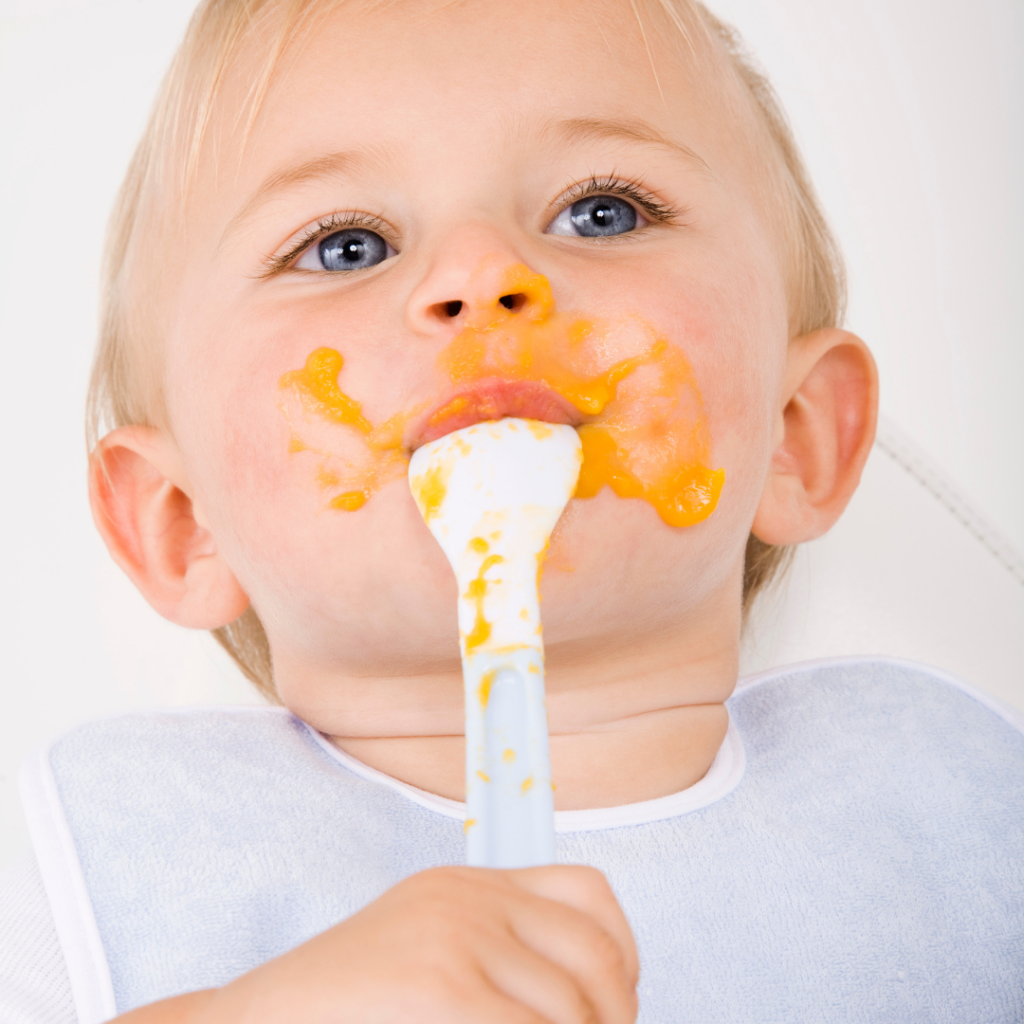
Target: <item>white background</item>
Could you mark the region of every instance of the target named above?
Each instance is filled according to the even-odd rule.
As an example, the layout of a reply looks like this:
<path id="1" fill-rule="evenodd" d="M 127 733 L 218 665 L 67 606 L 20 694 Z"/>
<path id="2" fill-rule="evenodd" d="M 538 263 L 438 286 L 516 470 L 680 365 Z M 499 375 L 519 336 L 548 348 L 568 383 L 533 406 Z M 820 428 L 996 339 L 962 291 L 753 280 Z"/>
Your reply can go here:
<path id="1" fill-rule="evenodd" d="M 27 846 L 16 798 L 16 765 L 33 746 L 84 718 L 155 704 L 256 699 L 209 638 L 179 630 L 156 617 L 109 562 L 89 521 L 84 484 L 83 400 L 94 335 L 99 254 L 105 219 L 156 88 L 192 8 L 191 0 L 8 0 L 0 9 L 0 320 L 5 468 L 0 519 L 3 529 L 0 706 L 0 868 Z M 773 79 L 794 124 L 814 179 L 848 258 L 852 299 L 848 324 L 871 343 L 882 369 L 883 411 L 941 467 L 1021 552 L 1024 545 L 1024 191 L 1024 3 L 1009 0 L 720 0 L 712 8 L 739 27 Z"/>

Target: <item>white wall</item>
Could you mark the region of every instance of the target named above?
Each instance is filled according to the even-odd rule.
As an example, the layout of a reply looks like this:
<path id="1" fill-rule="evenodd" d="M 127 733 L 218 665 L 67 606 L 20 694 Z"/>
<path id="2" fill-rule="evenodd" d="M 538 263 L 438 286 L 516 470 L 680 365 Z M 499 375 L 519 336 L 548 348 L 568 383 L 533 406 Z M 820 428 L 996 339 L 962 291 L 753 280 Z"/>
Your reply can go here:
<path id="1" fill-rule="evenodd" d="M 213 642 L 159 621 L 109 562 L 90 524 L 84 493 L 83 399 L 94 329 L 98 263 L 104 220 L 158 82 L 187 19 L 192 0 L 8 0 L 0 10 L 0 330 L 4 357 L 3 436 L 8 437 L 1 521 L 4 531 L 0 632 L 5 661 L 0 719 L 0 868 L 27 846 L 14 786 L 17 764 L 34 745 L 84 718 L 152 704 L 255 699 Z M 1024 409 L 1017 393 L 1024 381 L 1024 193 L 1024 4 L 1007 0 L 720 0 L 712 7 L 741 28 L 773 79 L 794 122 L 814 178 L 848 256 L 852 298 L 849 324 L 873 345 L 883 374 L 883 409 L 1017 546 L 1024 550 Z"/>
<path id="2" fill-rule="evenodd" d="M 883 411 L 912 436 L 1017 546 L 1024 550 L 1024 412 L 1018 397 L 1024 378 L 1024 4 L 1014 0 L 715 0 L 711 7 L 740 27 L 779 91 L 848 260 L 851 298 L 848 325 L 869 341 L 881 365 Z"/>

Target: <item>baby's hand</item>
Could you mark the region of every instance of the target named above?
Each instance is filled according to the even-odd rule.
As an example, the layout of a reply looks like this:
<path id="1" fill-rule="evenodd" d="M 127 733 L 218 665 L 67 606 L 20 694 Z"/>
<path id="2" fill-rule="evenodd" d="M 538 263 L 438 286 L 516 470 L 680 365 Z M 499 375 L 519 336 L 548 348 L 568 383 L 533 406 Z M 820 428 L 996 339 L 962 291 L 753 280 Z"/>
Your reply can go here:
<path id="1" fill-rule="evenodd" d="M 194 993 L 137 1010 L 120 1019 L 126 1024 L 322 1024 L 632 1024 L 636 1016 L 637 953 L 628 923 L 603 875 L 586 867 L 553 866 L 509 871 L 441 867 L 408 878 L 356 914 L 299 947 L 216 990 Z"/>

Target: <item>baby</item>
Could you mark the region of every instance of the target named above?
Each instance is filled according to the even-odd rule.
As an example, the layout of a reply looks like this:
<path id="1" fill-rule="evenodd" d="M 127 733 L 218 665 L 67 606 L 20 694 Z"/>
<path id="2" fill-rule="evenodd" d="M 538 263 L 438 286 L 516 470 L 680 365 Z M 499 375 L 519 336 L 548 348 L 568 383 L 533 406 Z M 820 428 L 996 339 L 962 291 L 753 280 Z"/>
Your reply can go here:
<path id="1" fill-rule="evenodd" d="M 26 949 L 61 943 L 50 982 L 20 997 L 0 966 L 0 992 L 17 1020 L 169 1022 L 539 1022 L 1019 1021 L 1024 1013 L 1024 738 L 994 706 L 927 673 L 866 662 L 779 671 L 734 695 L 743 612 L 795 545 L 827 532 L 851 498 L 874 438 L 876 367 L 863 341 L 842 329 L 842 266 L 773 96 L 724 27 L 692 0 L 400 0 L 207 0 L 196 14 L 131 169 L 112 230 L 106 315 L 94 379 L 91 493 L 97 524 L 113 556 L 159 614 L 187 627 L 212 630 L 277 709 L 193 710 L 92 723 L 58 741 L 24 776 L 38 865 L 52 912 L 3 923 Z M 541 581 L 559 866 L 503 871 L 463 868 L 463 710 L 454 577 L 412 500 L 405 467 L 418 446 L 465 425 L 511 416 L 573 425 L 585 443 L 582 481 L 553 538 Z"/>

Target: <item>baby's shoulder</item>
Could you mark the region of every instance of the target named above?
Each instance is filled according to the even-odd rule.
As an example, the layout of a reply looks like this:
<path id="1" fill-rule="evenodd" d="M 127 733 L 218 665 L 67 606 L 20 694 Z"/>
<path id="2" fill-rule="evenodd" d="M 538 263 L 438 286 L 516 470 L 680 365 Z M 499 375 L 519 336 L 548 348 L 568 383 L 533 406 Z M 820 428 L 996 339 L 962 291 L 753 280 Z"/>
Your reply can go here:
<path id="1" fill-rule="evenodd" d="M 729 704 L 731 717 L 742 735 L 749 768 L 761 779 L 803 776 L 825 789 L 862 790 L 875 802 L 885 793 L 931 792 L 944 798 L 974 802 L 982 794 L 1002 793 L 1024 804 L 1024 715 L 965 682 L 934 668 L 903 660 L 877 657 L 836 659 L 792 666 L 743 681 Z"/>
<path id="2" fill-rule="evenodd" d="M 931 666 L 893 657 L 875 656 L 826 659 L 782 667 L 741 679 L 729 705 L 734 714 L 756 715 L 763 725 L 784 722 L 809 724 L 820 716 L 839 717 L 851 724 L 856 721 L 877 725 L 885 723 L 903 730 L 943 728 L 959 723 L 958 735 L 966 724 L 1018 736 L 1024 733 L 1024 714 L 969 683 Z"/>
<path id="3" fill-rule="evenodd" d="M 197 706 L 141 711 L 87 721 L 56 738 L 40 753 L 58 773 L 66 766 L 74 765 L 76 772 L 92 764 L 95 771 L 108 775 L 128 769 L 145 775 L 151 771 L 163 771 L 169 762 L 193 766 L 197 769 L 243 757 L 253 767 L 263 760 L 278 761 L 283 751 L 308 749 L 310 742 L 310 729 L 283 707 L 240 706 Z"/>

